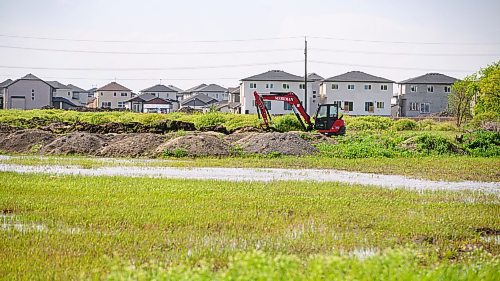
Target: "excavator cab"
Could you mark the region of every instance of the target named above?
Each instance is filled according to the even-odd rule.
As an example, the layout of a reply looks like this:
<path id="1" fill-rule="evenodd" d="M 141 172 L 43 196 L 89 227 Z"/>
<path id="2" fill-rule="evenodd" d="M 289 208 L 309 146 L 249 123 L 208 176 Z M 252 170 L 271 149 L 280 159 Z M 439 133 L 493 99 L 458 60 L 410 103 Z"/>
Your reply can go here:
<path id="1" fill-rule="evenodd" d="M 339 117 L 339 109 L 337 104 L 323 104 L 318 107 L 315 119 L 314 129 L 318 130 L 319 132 L 324 134 L 328 136 L 333 135 L 341 135 L 345 134 L 345 124 L 340 115 Z"/>

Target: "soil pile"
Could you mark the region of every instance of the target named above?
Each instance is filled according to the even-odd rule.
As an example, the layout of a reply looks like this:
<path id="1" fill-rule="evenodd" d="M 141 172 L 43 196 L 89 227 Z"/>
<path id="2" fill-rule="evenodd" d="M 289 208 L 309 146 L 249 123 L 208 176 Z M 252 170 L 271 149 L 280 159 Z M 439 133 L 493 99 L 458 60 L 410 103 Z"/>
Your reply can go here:
<path id="1" fill-rule="evenodd" d="M 51 142 L 55 139 L 54 135 L 52 133 L 40 130 L 34 129 L 29 129 L 25 130 L 20 130 L 7 135 L 6 134 L 0 138 L 0 150 L 8 152 L 16 152 L 20 153 L 27 152 L 40 149 L 39 147 Z"/>
<path id="2" fill-rule="evenodd" d="M 97 134 L 93 134 L 82 132 L 75 132 L 58 138 L 52 142 L 48 144 L 41 149 L 41 154 L 68 155 L 72 154 L 87 155 L 96 155 L 98 151 L 106 145 L 106 138 L 102 136 Z"/>
<path id="3" fill-rule="evenodd" d="M 269 154 L 270 153 L 279 153 L 283 155 L 305 155 L 317 153 L 318 149 L 313 146 L 295 133 L 285 133 L 271 132 L 273 133 L 254 134 L 237 141 L 236 143 L 244 152 L 251 153 Z"/>
<path id="4" fill-rule="evenodd" d="M 142 134 L 130 134 L 118 135 L 112 138 L 108 143 L 108 145 L 101 149 L 98 153 L 99 156 L 116 157 L 132 157 L 149 156 L 153 156 L 155 149 L 164 142 L 167 138 L 166 136 L 162 135 L 147 133 Z"/>
<path id="5" fill-rule="evenodd" d="M 167 154 L 175 156 L 179 154 L 178 156 L 185 156 L 183 154 L 190 156 L 226 156 L 230 154 L 231 147 L 219 136 L 213 133 L 211 134 L 196 134 L 183 136 L 175 138 L 159 146 L 156 150 L 156 155 L 159 156 Z"/>

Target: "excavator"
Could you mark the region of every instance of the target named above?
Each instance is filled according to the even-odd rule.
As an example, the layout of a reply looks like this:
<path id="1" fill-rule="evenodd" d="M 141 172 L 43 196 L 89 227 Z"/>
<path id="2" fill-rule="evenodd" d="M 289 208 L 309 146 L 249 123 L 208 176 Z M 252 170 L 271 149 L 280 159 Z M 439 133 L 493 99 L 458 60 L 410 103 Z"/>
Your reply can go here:
<path id="1" fill-rule="evenodd" d="M 257 109 L 258 117 L 263 120 L 261 126 L 267 129 L 270 129 L 271 116 L 264 102 L 265 101 L 282 101 L 290 105 L 299 121 L 305 131 L 311 131 L 314 129 L 327 136 L 336 135 L 344 135 L 346 130 L 345 127 L 345 123 L 339 115 L 339 109 L 337 104 L 321 104 L 319 106 L 314 119 L 315 121 L 313 125 L 310 117 L 305 110 L 300 100 L 296 94 L 292 92 L 280 93 L 259 94 L 255 90 L 254 95 L 255 105 Z"/>

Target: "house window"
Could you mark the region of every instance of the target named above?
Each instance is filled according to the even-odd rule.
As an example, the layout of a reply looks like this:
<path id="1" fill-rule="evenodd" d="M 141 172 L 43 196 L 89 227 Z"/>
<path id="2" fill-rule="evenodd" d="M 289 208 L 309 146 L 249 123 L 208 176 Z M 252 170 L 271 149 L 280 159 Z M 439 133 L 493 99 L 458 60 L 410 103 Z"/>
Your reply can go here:
<path id="1" fill-rule="evenodd" d="M 383 91 L 387 91 L 388 89 L 388 85 L 381 85 L 380 89 Z"/>
<path id="2" fill-rule="evenodd" d="M 116 107 L 120 108 L 124 108 L 125 107 L 125 103 L 126 102 L 120 101 L 118 102 L 118 106 Z"/>
<path id="3" fill-rule="evenodd" d="M 417 86 L 415 85 L 411 85 L 410 88 L 410 92 L 417 92 Z"/>
<path id="4" fill-rule="evenodd" d="M 271 110 L 271 101 L 264 101 L 264 103 L 265 107 L 269 110 Z"/>
<path id="5" fill-rule="evenodd" d="M 367 90 L 371 90 L 372 89 L 372 85 L 366 84 L 368 85 L 364 85 L 364 89 Z"/>
<path id="6" fill-rule="evenodd" d="M 289 84 L 284 83 L 283 86 L 282 84 L 283 89 L 289 89 L 290 88 Z"/>
<path id="7" fill-rule="evenodd" d="M 430 103 L 421 103 L 420 106 L 420 113 L 429 113 L 430 111 Z"/>
<path id="8" fill-rule="evenodd" d="M 287 111 L 293 110 L 292 109 L 292 105 L 288 104 L 290 103 L 285 102 L 284 105 L 284 110 Z"/>
<path id="9" fill-rule="evenodd" d="M 101 105 L 102 108 L 111 108 L 111 102 L 102 102 Z"/>
<path id="10" fill-rule="evenodd" d="M 338 90 L 338 84 L 332 84 L 332 89 L 334 90 Z"/>
<path id="11" fill-rule="evenodd" d="M 72 94 L 69 92 L 67 92 L 68 96 L 70 96 Z"/>
<path id="12" fill-rule="evenodd" d="M 123 97 L 127 97 L 127 93 L 123 93 L 122 91 L 121 96 Z"/>
<path id="13" fill-rule="evenodd" d="M 100 95 L 103 96 L 103 92 L 101 92 Z"/>
<path id="14" fill-rule="evenodd" d="M 349 84 L 348 86 L 348 90 L 354 90 L 355 89 L 355 85 L 353 84 Z"/>
<path id="15" fill-rule="evenodd" d="M 35 98 L 34 88 L 33 90 L 32 88 L 31 93 L 31 99 L 34 100 Z"/>
<path id="16" fill-rule="evenodd" d="M 342 105 L 342 102 L 340 101 L 334 101 L 333 104 L 337 106 L 337 108 L 341 109 Z"/>
<path id="17" fill-rule="evenodd" d="M 377 108 L 379 109 L 383 109 L 385 107 L 385 103 L 383 102 L 377 102 Z"/>
<path id="18" fill-rule="evenodd" d="M 373 113 L 374 111 L 374 103 L 372 102 L 365 102 L 365 111 L 368 112 Z"/>
<path id="19" fill-rule="evenodd" d="M 427 92 L 429 93 L 433 93 L 434 91 L 434 89 L 432 85 L 428 85 L 427 88 Z"/>
<path id="20" fill-rule="evenodd" d="M 353 111 L 353 102 L 349 101 L 345 101 L 344 104 L 344 111 L 348 112 L 349 111 Z"/>
<path id="21" fill-rule="evenodd" d="M 250 83 L 249 87 L 251 88 L 249 89 L 256 89 L 257 87 L 256 83 Z"/>
<path id="22" fill-rule="evenodd" d="M 273 84 L 271 83 L 267 83 L 266 85 L 266 89 L 272 89 L 273 88 Z"/>
<path id="23" fill-rule="evenodd" d="M 409 110 L 412 111 L 417 111 L 418 109 L 418 103 L 412 102 L 410 102 L 409 105 Z"/>
<path id="24" fill-rule="evenodd" d="M 451 86 L 445 86 L 444 89 L 445 94 L 446 93 L 450 93 L 451 91 Z"/>
<path id="25" fill-rule="evenodd" d="M 156 96 L 156 93 L 152 93 L 152 96 Z"/>
<path id="26" fill-rule="evenodd" d="M 305 83 L 304 85 L 303 83 L 299 85 L 299 89 L 305 89 Z"/>

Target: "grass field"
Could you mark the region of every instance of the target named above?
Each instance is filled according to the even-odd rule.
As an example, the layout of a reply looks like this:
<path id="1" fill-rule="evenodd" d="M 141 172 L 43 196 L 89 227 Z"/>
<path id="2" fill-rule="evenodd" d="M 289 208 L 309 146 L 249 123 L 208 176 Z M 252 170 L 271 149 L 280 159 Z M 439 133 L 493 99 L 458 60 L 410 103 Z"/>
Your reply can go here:
<path id="1" fill-rule="evenodd" d="M 494 157 L 435 156 L 423 157 L 393 158 L 366 158 L 346 159 L 317 156 L 300 157 L 284 156 L 275 158 L 265 157 L 195 158 L 182 158 L 158 159 L 151 161 L 143 159 L 104 159 L 88 157 L 62 157 L 25 155 L 27 156 L 16 156 L 6 159 L 0 159 L 0 163 L 30 165 L 75 165 L 88 168 L 111 166 L 136 166 L 165 167 L 228 167 L 251 168 L 284 168 L 301 169 L 305 168 L 332 169 L 382 174 L 404 175 L 408 177 L 434 180 L 461 181 L 467 180 L 478 181 L 500 182 L 500 157 Z"/>
<path id="2" fill-rule="evenodd" d="M 105 177 L 64 177 L 44 175 L 20 175 L 12 173 L 0 173 L 0 207 L 3 222 L 0 232 L 0 277 L 7 279 L 121 279 L 248 280 L 332 279 L 385 280 L 496 280 L 500 269 L 498 233 L 500 226 L 499 200 L 497 196 L 467 192 L 418 192 L 351 186 L 332 183 L 305 183 L 291 182 L 253 183 Z"/>

